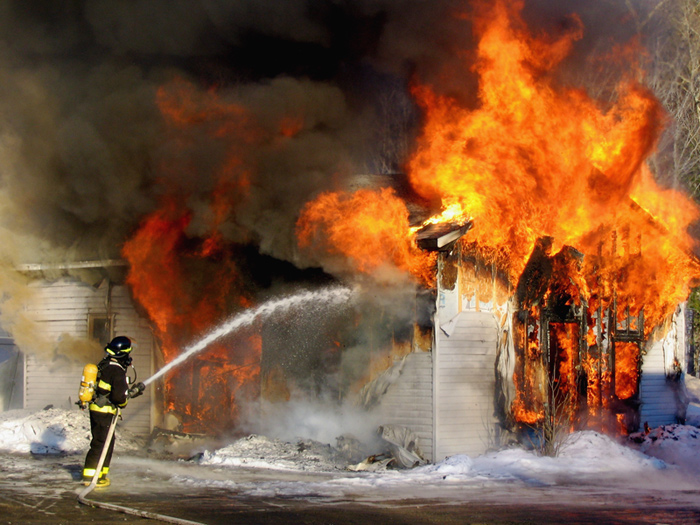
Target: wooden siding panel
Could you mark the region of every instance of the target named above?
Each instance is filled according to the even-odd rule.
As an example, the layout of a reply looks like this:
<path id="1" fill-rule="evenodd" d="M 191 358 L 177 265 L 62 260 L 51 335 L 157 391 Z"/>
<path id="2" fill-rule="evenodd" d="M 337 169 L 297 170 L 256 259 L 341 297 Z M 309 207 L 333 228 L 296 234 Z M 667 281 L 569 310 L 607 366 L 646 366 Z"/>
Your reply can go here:
<path id="1" fill-rule="evenodd" d="M 32 284 L 40 300 L 26 313 L 36 320 L 42 336 L 48 340 L 58 340 L 65 334 L 75 337 L 86 337 L 88 333 L 88 313 L 107 314 L 107 287 L 94 288 L 81 283 L 70 281 L 61 281 L 57 283 Z M 25 379 L 25 408 L 36 410 L 52 405 L 60 408 L 75 409 L 80 379 L 85 363 L 73 361 L 68 357 L 43 358 L 29 355 L 27 359 Z M 132 305 L 128 291 L 124 286 L 114 286 L 111 291 L 110 313 L 114 314 L 115 324 L 114 329 L 115 335 L 123 334 L 131 337 L 134 342 L 133 358 L 140 382 L 153 375 L 153 338 L 146 322 L 139 317 Z M 130 401 L 123 413 L 123 422 L 119 424 L 135 434 L 150 434 L 152 427 L 152 387 L 148 387 L 144 395 Z M 105 355 L 100 353 L 92 359 L 96 363 Z"/>
<path id="2" fill-rule="evenodd" d="M 406 356 L 401 372 L 397 380 L 388 387 L 377 410 L 382 424 L 403 426 L 412 430 L 419 437 L 419 445 L 426 458 L 432 461 L 433 455 L 432 366 L 432 354 L 423 352 L 417 352 Z"/>
<path id="3" fill-rule="evenodd" d="M 434 414 L 435 436 L 435 462 L 451 455 L 459 454 L 478 455 L 486 451 L 496 422 L 494 418 L 493 395 L 495 386 L 494 371 L 497 343 L 497 325 L 492 312 L 461 312 L 455 320 L 456 324 L 448 335 L 443 331 L 439 331 L 435 356 L 434 382 L 435 386 L 435 410 Z"/>

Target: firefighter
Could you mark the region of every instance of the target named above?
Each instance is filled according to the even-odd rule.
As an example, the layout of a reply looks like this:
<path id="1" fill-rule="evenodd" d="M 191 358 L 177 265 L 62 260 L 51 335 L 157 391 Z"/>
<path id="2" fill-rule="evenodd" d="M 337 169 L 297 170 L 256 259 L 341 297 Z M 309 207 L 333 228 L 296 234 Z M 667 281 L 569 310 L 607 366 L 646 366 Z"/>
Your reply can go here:
<path id="1" fill-rule="evenodd" d="M 84 484 L 89 486 L 95 474 L 104 446 L 108 447 L 97 483 L 97 487 L 105 487 L 111 484 L 107 476 L 115 441 L 114 433 L 109 443 L 106 442 L 110 427 L 114 418 L 118 417 L 120 409 L 126 406 L 129 398 L 139 396 L 145 387 L 142 382 L 137 384 L 129 391 L 126 372 L 132 361 L 131 355 L 132 347 L 131 340 L 125 336 L 116 336 L 105 348 L 106 355 L 98 365 L 98 378 L 96 388 L 95 397 L 89 405 L 90 421 L 92 437 L 89 450 L 86 457 L 82 477 Z"/>

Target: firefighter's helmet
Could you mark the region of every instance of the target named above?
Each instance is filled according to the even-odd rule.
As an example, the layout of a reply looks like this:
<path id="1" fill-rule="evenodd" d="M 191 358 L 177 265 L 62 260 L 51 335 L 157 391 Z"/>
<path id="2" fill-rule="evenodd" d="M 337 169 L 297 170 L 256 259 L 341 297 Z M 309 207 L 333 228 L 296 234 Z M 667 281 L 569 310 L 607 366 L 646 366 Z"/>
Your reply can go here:
<path id="1" fill-rule="evenodd" d="M 105 351 L 111 356 L 117 359 L 125 358 L 129 355 L 132 350 L 132 345 L 131 341 L 128 337 L 124 336 L 117 336 L 105 347 Z"/>

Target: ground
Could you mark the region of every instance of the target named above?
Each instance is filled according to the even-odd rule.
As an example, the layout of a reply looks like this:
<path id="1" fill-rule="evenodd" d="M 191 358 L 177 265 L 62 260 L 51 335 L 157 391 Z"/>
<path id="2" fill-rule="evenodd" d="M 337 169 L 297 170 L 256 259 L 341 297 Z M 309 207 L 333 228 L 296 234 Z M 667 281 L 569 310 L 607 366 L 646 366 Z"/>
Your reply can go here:
<path id="1" fill-rule="evenodd" d="M 700 490 L 694 485 L 660 475 L 658 484 L 651 480 L 632 480 L 629 486 L 620 487 L 614 482 L 595 483 L 590 477 L 580 484 L 567 480 L 553 485 L 525 479 L 494 480 L 437 479 L 419 486 L 391 482 L 382 487 L 358 483 L 355 490 L 346 490 L 354 479 L 361 481 L 368 473 L 312 472 L 236 467 L 213 468 L 195 463 L 124 455 L 115 459 L 111 486 L 88 493 L 87 499 L 207 524 L 250 523 L 288 524 L 423 523 L 546 524 L 550 523 L 585 524 L 622 523 L 677 524 L 700 523 Z M 155 522 L 132 515 L 79 504 L 77 497 L 83 488 L 78 482 L 83 457 L 72 455 L 3 454 L 0 465 L 0 514 L 4 523 L 105 524 Z M 331 495 L 326 487 L 335 483 L 346 488 Z"/>
<path id="2" fill-rule="evenodd" d="M 354 471 L 339 447 L 305 439 L 291 441 L 251 435 L 217 444 L 191 444 L 193 454 L 184 454 L 186 441 L 169 444 L 144 441 L 120 430 L 111 472 L 112 486 L 87 493 L 87 504 L 78 503 L 78 496 L 85 488 L 78 482 L 90 434 L 84 413 L 52 409 L 36 412 L 17 411 L 0 414 L 0 517 L 2 523 L 102 524 L 154 522 L 141 517 L 147 512 L 179 524 L 185 520 L 209 525 L 234 523 L 313 524 L 396 523 L 561 524 L 677 524 L 700 523 L 700 429 L 691 425 L 668 425 L 622 440 L 589 431 L 571 434 L 556 458 L 538 456 L 536 452 L 513 446 L 474 457 L 459 455 L 409 469 Z M 104 509 L 103 504 L 119 505 L 121 511 Z"/>

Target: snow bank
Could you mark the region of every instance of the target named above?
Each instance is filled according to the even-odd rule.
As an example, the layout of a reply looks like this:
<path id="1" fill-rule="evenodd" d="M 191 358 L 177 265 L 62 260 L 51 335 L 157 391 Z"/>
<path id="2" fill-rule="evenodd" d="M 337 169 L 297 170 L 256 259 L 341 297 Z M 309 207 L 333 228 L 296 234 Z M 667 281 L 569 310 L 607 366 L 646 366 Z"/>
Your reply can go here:
<path id="1" fill-rule="evenodd" d="M 562 447 L 558 457 L 542 457 L 534 452 L 520 448 L 513 448 L 485 454 L 474 458 L 466 456 L 453 456 L 441 462 L 414 470 L 442 475 L 445 479 L 463 477 L 483 477 L 502 480 L 517 479 L 546 484 L 568 479 L 587 477 L 594 474 L 598 476 L 607 475 L 611 477 L 645 471 L 653 471 L 665 469 L 666 465 L 662 460 L 649 457 L 639 451 L 633 450 L 600 433 L 589 431 L 572 433 Z"/>
<path id="2" fill-rule="evenodd" d="M 654 479 L 653 474 L 662 470 L 689 473 L 695 478 L 700 471 L 700 429 L 687 425 L 670 425 L 653 429 L 646 435 L 641 433 L 624 443 L 594 431 L 577 432 L 569 436 L 558 457 L 542 457 L 531 451 L 519 448 L 511 448 L 474 457 L 456 455 L 434 464 L 409 469 L 374 472 L 346 472 L 326 488 L 331 493 L 340 486 L 385 486 L 397 483 L 415 486 L 425 483 L 441 486 L 450 480 L 469 483 L 497 482 L 515 480 L 536 485 L 547 485 L 561 483 L 575 484 L 584 479 L 609 480 Z M 329 445 L 306 439 L 286 441 L 255 434 L 218 448 L 204 452 L 199 459 L 199 467 L 212 467 L 212 472 L 223 467 L 242 467 L 292 472 L 340 473 L 349 467 L 347 454 Z M 0 451 L 7 453 L 64 454 L 82 454 L 88 449 L 90 437 L 88 414 L 77 410 L 52 409 L 37 412 L 18 410 L 0 413 Z M 142 443 L 127 432 L 117 428 L 117 449 L 132 451 L 145 450 Z M 207 477 L 189 479 L 191 483 L 206 483 Z M 278 491 L 286 489 L 271 485 L 270 490 Z"/>
<path id="3" fill-rule="evenodd" d="M 83 453 L 88 449 L 91 436 L 88 413 L 77 410 L 69 410 L 52 408 L 40 411 L 14 410 L 0 413 L 0 451 L 15 453 L 54 454 L 74 454 Z M 118 428 L 116 445 L 117 450 L 133 450 L 140 447 L 129 434 Z"/>
<path id="4" fill-rule="evenodd" d="M 639 433 L 633 434 L 630 438 L 638 442 L 638 448 L 640 452 L 658 459 L 689 473 L 700 473 L 700 433 L 700 429 L 694 426 L 675 424 L 661 426 L 650 430 L 649 434 Z"/>

